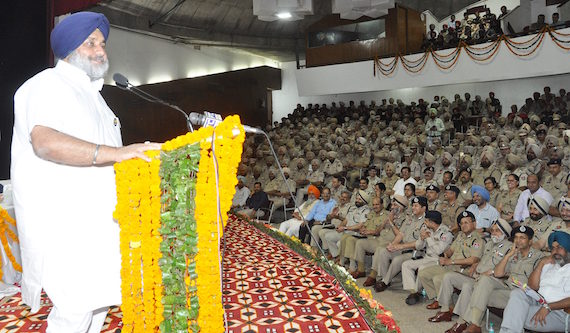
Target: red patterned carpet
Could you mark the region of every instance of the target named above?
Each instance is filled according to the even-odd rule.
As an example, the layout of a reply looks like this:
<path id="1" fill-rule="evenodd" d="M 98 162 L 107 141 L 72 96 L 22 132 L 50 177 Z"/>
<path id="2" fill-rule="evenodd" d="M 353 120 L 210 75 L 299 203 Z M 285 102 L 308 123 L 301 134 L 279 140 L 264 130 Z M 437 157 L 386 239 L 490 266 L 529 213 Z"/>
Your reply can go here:
<path id="1" fill-rule="evenodd" d="M 281 243 L 259 231 L 247 223 L 230 217 L 226 233 L 227 245 L 224 264 L 223 287 L 224 285 L 223 301 L 226 310 L 229 332 L 253 332 L 288 333 L 301 332 L 370 332 L 371 330 L 342 290 L 332 283 L 334 278 Z"/>
<path id="2" fill-rule="evenodd" d="M 326 332 L 371 332 L 367 324 L 341 289 L 332 283 L 334 278 L 281 243 L 259 231 L 247 223 L 230 217 L 226 231 L 227 246 L 225 255 L 223 279 L 223 301 L 227 315 L 228 331 L 232 333 L 261 332 L 265 333 Z M 20 294 L 0 300 L 0 332 L 6 333 L 19 332 L 45 332 L 47 315 L 53 306 L 44 293 L 42 300 L 42 307 L 38 313 L 30 315 L 28 307 L 22 304 Z M 121 311 L 115 306 L 109 313 L 102 332 L 120 332 L 121 324 Z"/>

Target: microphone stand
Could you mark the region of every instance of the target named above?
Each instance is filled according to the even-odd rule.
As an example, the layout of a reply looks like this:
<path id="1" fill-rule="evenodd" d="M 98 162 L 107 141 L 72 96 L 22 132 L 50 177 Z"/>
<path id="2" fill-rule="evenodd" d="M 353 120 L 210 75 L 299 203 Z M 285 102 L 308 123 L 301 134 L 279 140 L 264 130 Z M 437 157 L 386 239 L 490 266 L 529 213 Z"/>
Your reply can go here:
<path id="1" fill-rule="evenodd" d="M 147 101 L 164 105 L 176 110 L 183 114 L 186 120 L 187 127 L 190 132 L 193 132 L 193 128 L 190 119 L 189 115 L 178 106 L 167 102 L 144 91 L 127 81 L 126 84 L 127 85 L 116 83 L 118 87 L 124 90 L 127 90 L 133 93 L 139 97 Z"/>

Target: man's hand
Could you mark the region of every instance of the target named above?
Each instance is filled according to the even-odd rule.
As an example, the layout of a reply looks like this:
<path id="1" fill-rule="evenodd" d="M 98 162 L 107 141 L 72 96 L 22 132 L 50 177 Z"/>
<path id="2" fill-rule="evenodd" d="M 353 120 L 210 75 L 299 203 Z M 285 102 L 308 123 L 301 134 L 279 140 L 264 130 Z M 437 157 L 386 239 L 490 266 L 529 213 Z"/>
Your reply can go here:
<path id="1" fill-rule="evenodd" d="M 542 327 L 543 326 L 546 324 L 546 318 L 547 316 L 550 312 L 547 308 L 543 307 L 541 307 L 534 315 L 531 320 L 531 323 L 534 323 L 537 327 L 539 323 Z"/>
<path id="2" fill-rule="evenodd" d="M 442 257 L 443 258 L 439 258 L 439 264 L 440 266 L 444 266 L 451 265 L 452 261 L 450 258 L 446 258 Z"/>
<path id="3" fill-rule="evenodd" d="M 139 144 L 133 144 L 126 146 L 117 148 L 105 146 L 101 146 L 99 151 L 100 156 L 103 161 L 107 160 L 106 154 L 110 154 L 108 155 L 108 159 L 112 161 L 119 162 L 135 158 L 140 158 L 150 163 L 151 159 L 143 152 L 150 150 L 159 150 L 162 144 L 156 143 L 146 143 L 142 144 L 138 143 Z"/>

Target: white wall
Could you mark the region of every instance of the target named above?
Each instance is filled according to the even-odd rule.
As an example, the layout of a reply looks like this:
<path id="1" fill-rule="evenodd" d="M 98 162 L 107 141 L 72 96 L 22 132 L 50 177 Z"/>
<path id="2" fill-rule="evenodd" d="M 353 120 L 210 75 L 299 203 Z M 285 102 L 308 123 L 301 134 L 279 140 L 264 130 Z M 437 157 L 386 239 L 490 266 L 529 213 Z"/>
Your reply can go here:
<path id="1" fill-rule="evenodd" d="M 230 48 L 201 46 L 199 50 L 190 45 L 182 44 L 174 44 L 172 41 L 111 27 L 107 47 L 110 63 L 109 74 L 118 72 L 124 74 L 135 85 L 161 82 L 184 78 L 188 78 L 266 65 L 273 67 L 279 67 L 279 63 L 273 60 Z M 108 75 L 106 83 L 113 84 L 112 75 Z"/>
<path id="2" fill-rule="evenodd" d="M 467 83 L 428 87 L 416 87 L 359 93 L 318 95 L 312 96 L 299 96 L 295 76 L 295 63 L 282 63 L 282 90 L 273 92 L 273 120 L 277 121 L 291 113 L 298 102 L 306 107 L 307 103 L 326 103 L 329 108 L 332 102 L 344 101 L 348 106 L 348 101 L 353 100 L 358 104 L 362 99 L 368 104 L 374 99 L 378 105 L 382 99 L 400 99 L 407 104 L 420 98 L 432 102 L 434 95 L 445 96 L 451 101 L 456 93 L 460 94 L 463 99 L 464 92 L 469 92 L 472 100 L 479 94 L 484 100 L 492 90 L 503 106 L 503 113 L 510 112 L 510 105 L 515 104 L 521 107 L 525 99 L 532 96 L 533 92 L 537 91 L 543 93 L 543 86 L 550 86 L 553 93 L 557 94 L 560 87 L 570 91 L 570 74 L 557 75 L 511 80 L 504 80 L 489 82 Z M 348 79 L 348 73 L 340 76 Z"/>
<path id="3" fill-rule="evenodd" d="M 438 68 L 431 57 L 420 74 L 412 74 L 405 71 L 400 64 L 392 76 L 386 77 L 379 73 L 374 77 L 372 61 L 308 68 L 297 70 L 292 63 L 284 66 L 282 90 L 273 92 L 274 119 L 279 119 L 289 113 L 298 102 L 329 102 L 335 100 L 345 100 L 350 97 L 337 98 L 342 94 L 355 94 L 353 99 L 357 100 L 383 96 L 399 98 L 409 101 L 420 97 L 433 98 L 434 94 L 445 95 L 450 99 L 456 93 L 460 93 L 459 88 L 472 93 L 487 96 L 492 89 L 507 108 L 512 104 L 521 104 L 533 91 L 540 90 L 545 85 L 549 85 L 556 91 L 559 85 L 566 88 L 569 81 L 569 75 L 558 75 L 570 73 L 569 54 L 555 45 L 547 35 L 538 50 L 530 57 L 516 57 L 502 44 L 496 55 L 492 60 L 482 64 L 473 61 L 463 51 L 454 69 L 445 71 Z M 518 41 L 531 39 L 532 35 L 514 39 Z M 549 77 L 535 82 L 533 78 Z M 561 33 L 569 33 L 570 29 L 563 29 Z M 443 50 L 442 54 L 447 54 L 450 50 Z M 420 54 L 411 56 L 419 59 Z M 386 64 L 391 59 L 383 59 Z"/>

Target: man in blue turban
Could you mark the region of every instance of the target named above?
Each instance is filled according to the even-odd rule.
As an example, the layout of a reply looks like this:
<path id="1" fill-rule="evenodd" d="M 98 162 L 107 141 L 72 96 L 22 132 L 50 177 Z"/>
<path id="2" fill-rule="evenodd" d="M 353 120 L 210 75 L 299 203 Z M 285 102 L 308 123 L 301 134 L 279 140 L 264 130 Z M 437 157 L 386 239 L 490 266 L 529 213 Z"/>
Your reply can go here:
<path id="1" fill-rule="evenodd" d="M 103 14 L 80 12 L 69 16 L 57 25 L 51 35 L 52 50 L 58 60 L 55 67 L 44 70 L 27 81 L 19 88 L 14 97 L 15 117 L 12 144 L 11 173 L 23 268 L 21 287 L 23 300 L 34 312 L 39 311 L 42 287 L 54 303 L 48 318 L 47 333 L 86 332 L 100 332 L 109 307 L 121 303 L 119 229 L 112 216 L 116 203 L 116 193 L 113 163 L 132 158 L 149 159 L 143 154 L 147 150 L 161 148 L 158 144 L 135 144 L 123 147 L 118 119 L 106 104 L 99 92 L 109 65 L 105 45 L 109 32 L 109 23 Z M 49 195 L 44 191 L 49 187 Z"/>
<path id="2" fill-rule="evenodd" d="M 500 333 L 522 332 L 526 329 L 538 332 L 565 332 L 566 314 L 565 309 L 570 307 L 570 235 L 562 231 L 555 231 L 549 236 L 548 241 L 551 255 L 541 260 L 528 278 L 528 288 L 538 292 L 541 298 L 537 297 L 536 293 L 526 292 L 521 289 L 516 289 L 512 291 L 507 305 L 504 312 L 503 320 Z"/>
<path id="3" fill-rule="evenodd" d="M 487 232 L 487 228 L 491 226 L 492 222 L 498 220 L 500 216 L 498 212 L 495 207 L 491 206 L 488 202 L 490 198 L 489 192 L 483 187 L 479 185 L 473 185 L 471 188 L 471 192 L 473 199 L 473 203 L 467 207 L 467 211 L 471 212 L 475 216 L 476 222 L 476 227 L 479 232 Z"/>

